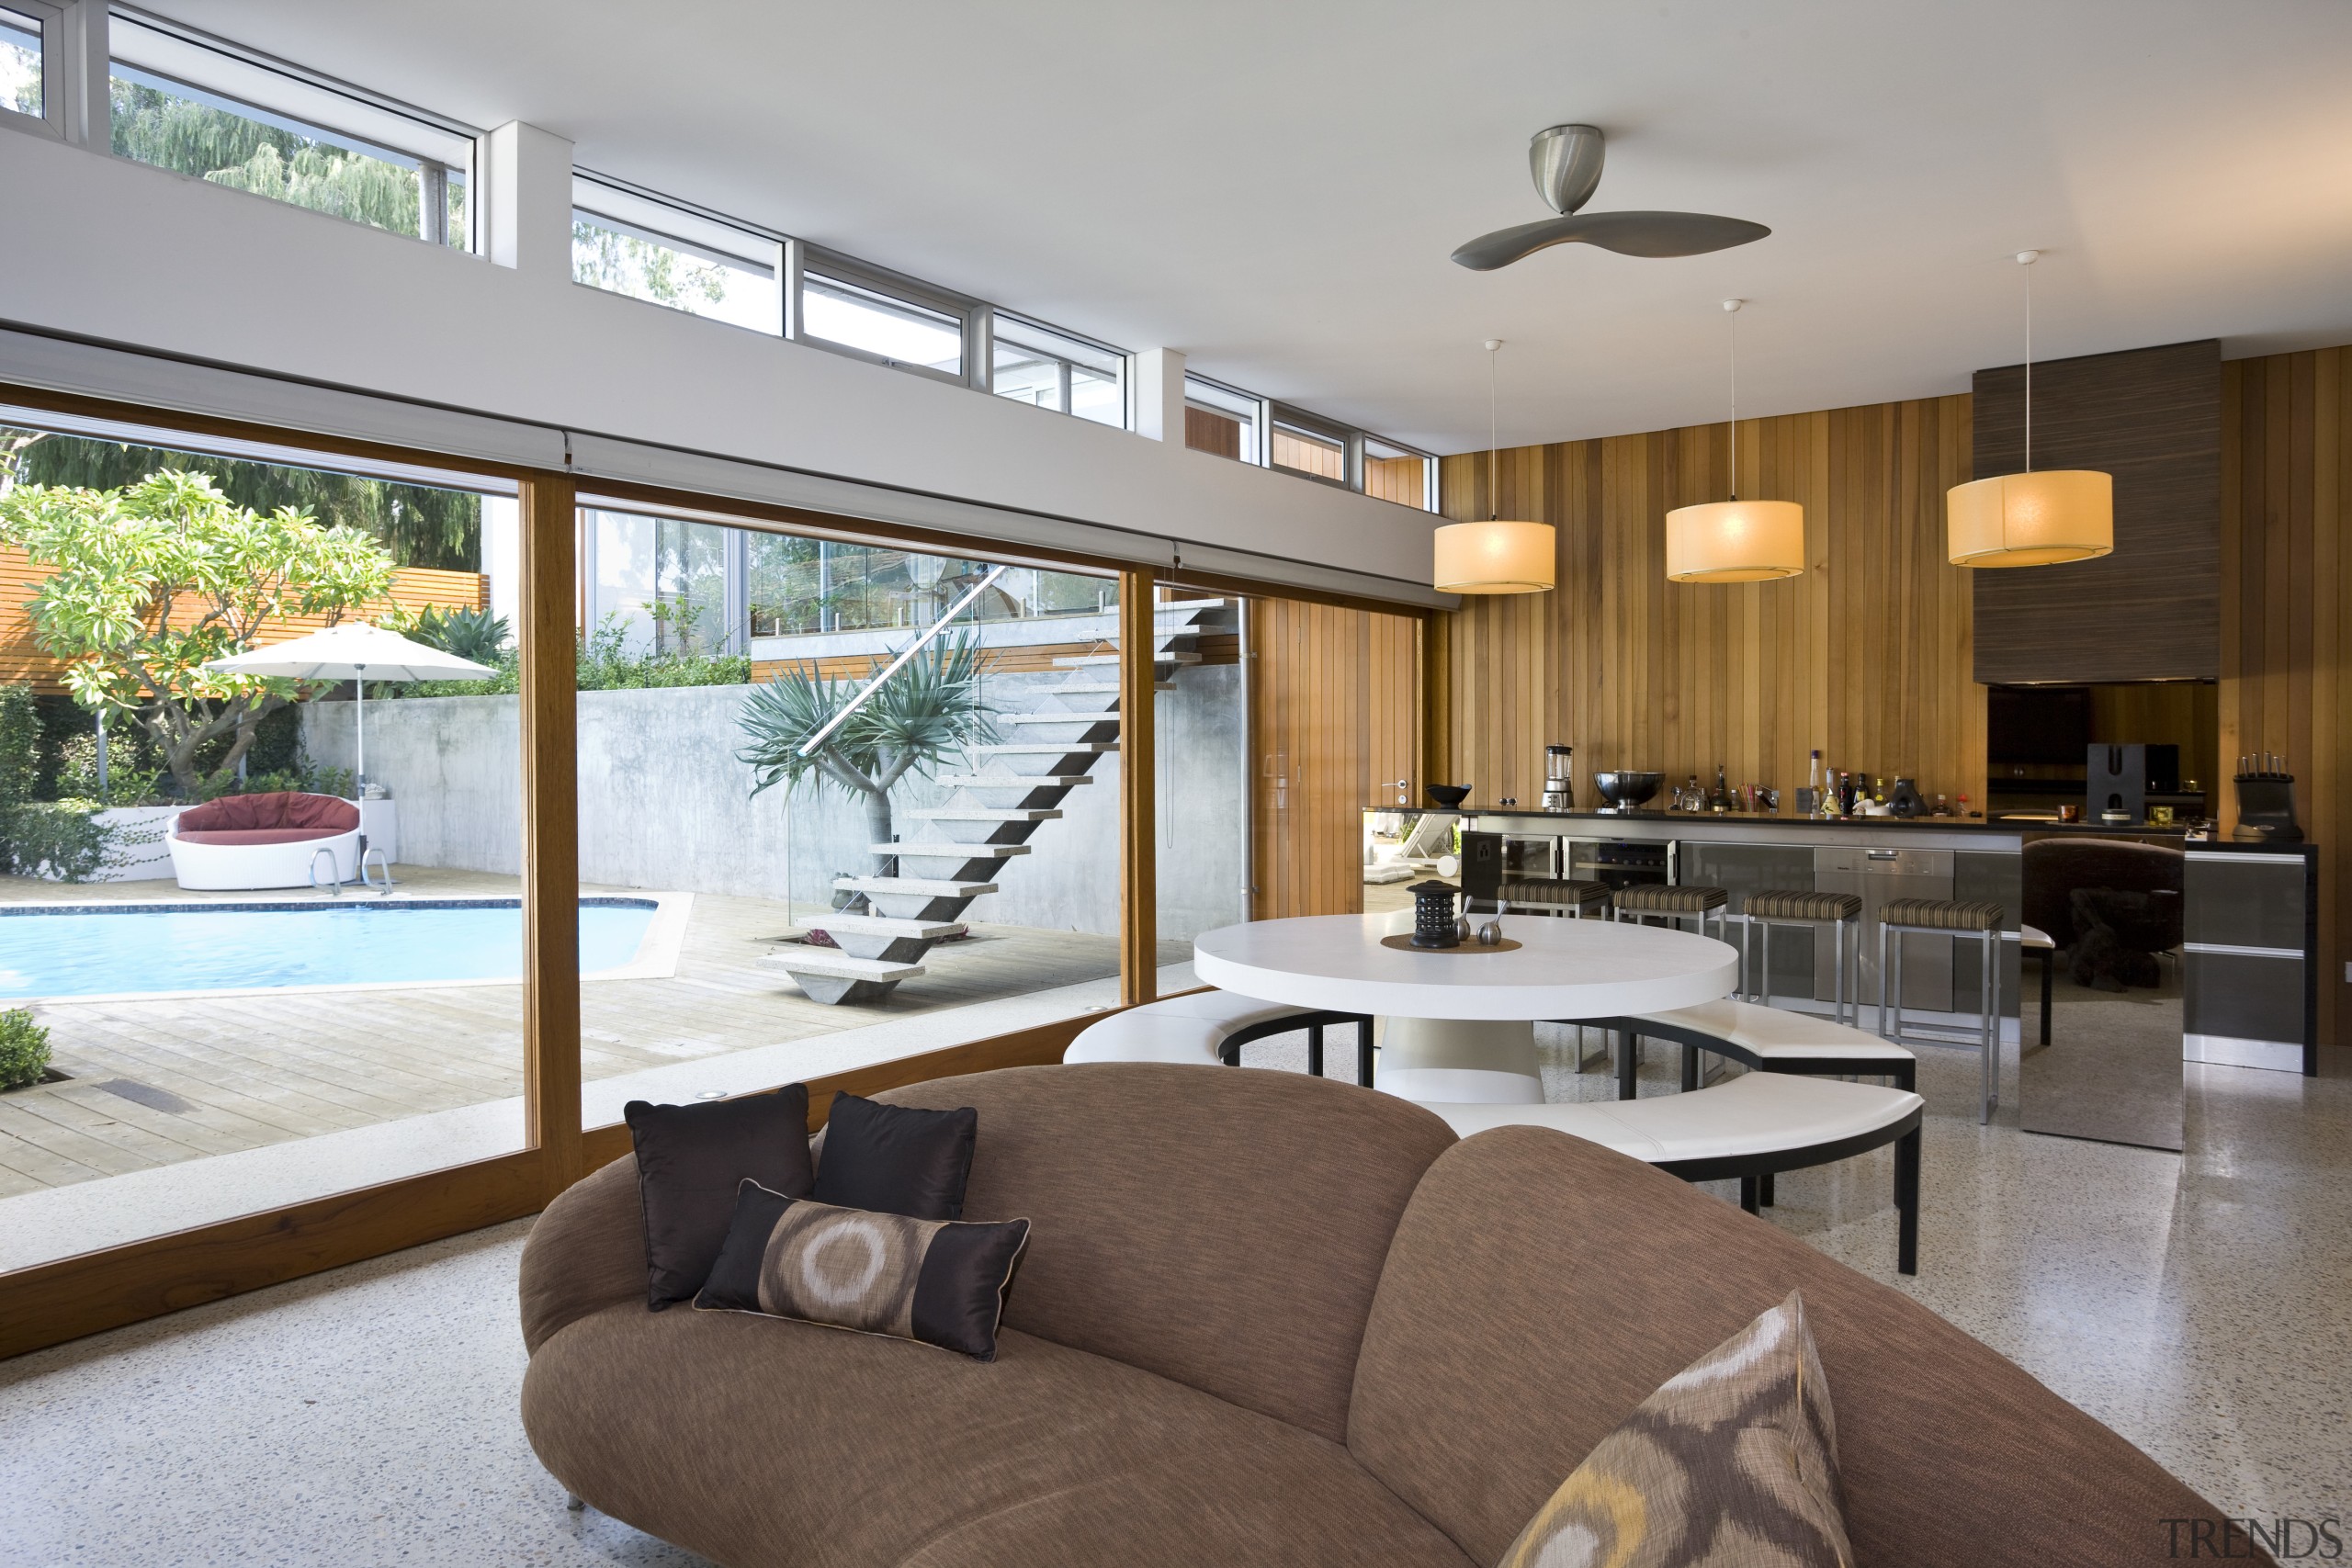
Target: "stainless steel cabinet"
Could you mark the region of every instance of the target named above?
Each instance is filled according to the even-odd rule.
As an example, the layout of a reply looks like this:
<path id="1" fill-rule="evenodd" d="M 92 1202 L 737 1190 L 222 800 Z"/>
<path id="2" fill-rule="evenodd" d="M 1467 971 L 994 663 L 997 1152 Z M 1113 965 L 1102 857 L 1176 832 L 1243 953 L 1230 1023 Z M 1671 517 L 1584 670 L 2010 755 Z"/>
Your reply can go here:
<path id="1" fill-rule="evenodd" d="M 1955 885 L 1951 851 L 1833 847 L 1815 851 L 1815 886 L 1819 891 L 1856 895 L 1862 898 L 1860 998 L 1864 1005 L 1876 1005 L 1881 992 L 1878 966 L 1879 926 L 1885 905 L 1906 898 L 1951 899 Z M 1904 953 L 1902 1006 L 1909 1009 L 1949 1013 L 1954 1007 L 1952 941 L 1935 937 L 1910 937 Z M 1833 983 L 1832 955 L 1825 945 L 1816 955 L 1815 985 L 1818 994 L 1827 995 Z"/>

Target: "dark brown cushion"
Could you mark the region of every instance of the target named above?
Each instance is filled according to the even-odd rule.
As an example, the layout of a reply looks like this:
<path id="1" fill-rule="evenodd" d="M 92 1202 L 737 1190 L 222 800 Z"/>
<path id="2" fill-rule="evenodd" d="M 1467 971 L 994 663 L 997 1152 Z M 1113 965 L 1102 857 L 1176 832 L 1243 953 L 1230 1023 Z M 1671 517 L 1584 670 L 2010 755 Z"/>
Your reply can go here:
<path id="1" fill-rule="evenodd" d="M 1020 1068 L 909 1086 L 880 1097 L 895 1104 L 978 1107 L 982 1128 L 967 1191 L 966 1219 L 1031 1218 L 1034 1228 L 1004 1325 L 1141 1367 L 1336 1440 L 1344 1435 L 1358 1338 L 1396 1223 L 1423 1170 L 1454 1138 L 1438 1117 L 1404 1100 L 1306 1075 L 1143 1063 L 1100 1063 Z"/>
<path id="2" fill-rule="evenodd" d="M 871 1337 L 736 1313 L 646 1313 L 629 1303 L 581 1317 L 540 1345 L 523 1383 L 522 1418 L 536 1452 L 553 1474 L 603 1512 L 732 1568 L 1467 1568 L 1464 1557 L 1329 1441 L 1134 1368 L 1007 1329 L 990 1364 Z M 1185 1067 L 1201 1077 L 1241 1077 L 1242 1072 Z M 983 1163 L 1002 1124 L 991 1118 Z M 1032 1283 L 1025 1265 L 1013 1301 Z"/>
<path id="3" fill-rule="evenodd" d="M 192 832 L 263 830 L 287 829 L 350 831 L 360 826 L 356 805 L 334 796 L 298 792 L 263 792 L 254 794 L 225 795 L 182 811 L 175 820 L 175 829 L 185 837 Z"/>
<path id="4" fill-rule="evenodd" d="M 774 1092 L 689 1105 L 657 1105 L 635 1100 L 623 1108 L 634 1144 L 642 1205 L 649 1308 L 655 1311 L 691 1298 L 701 1289 L 729 1236 L 740 1185 L 746 1178 L 789 1197 L 807 1197 L 814 1184 L 807 1137 L 807 1089 L 795 1083 Z"/>
<path id="5" fill-rule="evenodd" d="M 1456 1145 L 1431 1167 L 1400 1224 L 1364 1337 L 1347 1441 L 1366 1467 L 1481 1562 L 1494 1562 L 1565 1476 L 1660 1384 L 1792 1289 L 1800 1289 L 1836 1406 L 1847 1523 L 1856 1564 L 1973 1568 L 2018 1557 L 2077 1568 L 2167 1562 L 2165 1519 L 2219 1514 L 2124 1439 L 1928 1309 L 1720 1200 L 1639 1162 L 1545 1129 L 1491 1130 Z"/>
<path id="6" fill-rule="evenodd" d="M 993 1360 L 1002 1299 L 1030 1227 L 1024 1219 L 985 1224 L 927 1220 L 795 1200 L 744 1179 L 726 1242 L 695 1303 L 698 1309 L 752 1313 L 929 1344 L 984 1360 Z"/>
<path id="7" fill-rule="evenodd" d="M 827 1205 L 933 1220 L 960 1219 L 977 1134 L 977 1112 L 970 1107 L 930 1111 L 886 1104 L 844 1092 L 836 1094 L 830 1107 L 812 1196 Z"/>
<path id="8" fill-rule="evenodd" d="M 1804 1321 L 1801 1293 L 1791 1295 L 1663 1384 L 1596 1448 L 1557 1489 L 1507 1551 L 1500 1568 L 1552 1568 L 1567 1562 L 1629 1568 L 1847 1568 L 1852 1560 L 1839 1506 L 1835 1419 L 1826 1382 Z"/>

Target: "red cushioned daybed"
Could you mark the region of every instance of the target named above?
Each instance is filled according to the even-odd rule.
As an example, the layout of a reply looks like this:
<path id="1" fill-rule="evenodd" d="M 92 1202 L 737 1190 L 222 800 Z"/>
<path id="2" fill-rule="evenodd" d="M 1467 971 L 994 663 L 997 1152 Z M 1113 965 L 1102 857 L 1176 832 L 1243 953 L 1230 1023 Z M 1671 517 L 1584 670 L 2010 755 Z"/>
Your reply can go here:
<path id="1" fill-rule="evenodd" d="M 192 890 L 223 890 L 287 887 L 350 880 L 356 874 L 360 818 L 356 804 L 332 796 L 295 791 L 225 796 L 182 811 L 173 822 L 166 840 L 179 886 Z M 332 874 L 321 852 L 333 858 Z"/>

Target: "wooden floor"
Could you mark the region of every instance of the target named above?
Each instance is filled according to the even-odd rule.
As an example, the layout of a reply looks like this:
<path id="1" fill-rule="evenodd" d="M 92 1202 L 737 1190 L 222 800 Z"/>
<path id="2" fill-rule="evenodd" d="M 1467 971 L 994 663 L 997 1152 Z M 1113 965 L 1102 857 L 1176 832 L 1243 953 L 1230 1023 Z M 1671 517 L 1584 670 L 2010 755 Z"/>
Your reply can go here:
<path id="1" fill-rule="evenodd" d="M 43 1004 L 37 1012 L 51 1032 L 55 1067 L 69 1078 L 0 1094 L 0 1196 L 517 1096 L 521 1093 L 521 987 L 482 986 L 431 989 Z M 923 960 L 927 971 L 879 1007 L 824 1006 L 807 999 L 786 976 L 757 963 L 790 928 L 780 902 L 698 893 L 673 978 L 585 982 L 582 998 L 583 1075 L 590 1079 L 1104 977 L 1117 973 L 1114 938 L 976 923 L 968 939 L 935 947 Z M 251 900 L 254 894 L 186 894 L 167 881 L 71 886 L 0 876 L 0 903 Z M 515 880 L 480 874 L 398 868 L 403 897 L 513 895 Z M 1162 963 L 1189 959 L 1189 943 L 1162 943 Z"/>

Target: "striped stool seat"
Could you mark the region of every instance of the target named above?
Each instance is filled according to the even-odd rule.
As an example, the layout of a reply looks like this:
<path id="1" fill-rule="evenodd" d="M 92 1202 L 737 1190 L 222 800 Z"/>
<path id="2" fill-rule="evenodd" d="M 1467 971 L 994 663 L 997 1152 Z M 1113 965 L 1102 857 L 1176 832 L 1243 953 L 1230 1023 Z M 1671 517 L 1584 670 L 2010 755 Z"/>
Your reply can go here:
<path id="1" fill-rule="evenodd" d="M 1719 886 L 1642 885 L 1618 889 L 1613 897 L 1620 914 L 1701 916 L 1724 908 L 1728 903 L 1728 891 Z"/>
<path id="2" fill-rule="evenodd" d="M 1762 890 L 1749 895 L 1744 908 L 1750 919 L 1819 922 L 1859 919 L 1862 908 L 1862 899 L 1855 895 L 1802 890 Z"/>
<path id="3" fill-rule="evenodd" d="M 1887 1040 L 1951 1045 L 1964 1043 L 1905 1033 L 1901 999 L 1904 942 L 1907 935 L 1941 935 L 1958 941 L 1973 939 L 1981 951 L 1978 1047 L 1981 1064 L 1980 1122 L 1988 1122 L 1997 1101 L 2000 1020 L 2000 964 L 2006 912 L 2000 902 L 1916 899 L 1893 900 L 1881 909 L 1879 938 L 1879 1034 Z"/>
<path id="4" fill-rule="evenodd" d="M 1883 924 L 1926 930 L 1974 933 L 2001 930 L 2005 908 L 1997 902 L 1899 899 L 1883 906 L 1881 918 Z"/>
<path id="5" fill-rule="evenodd" d="M 1826 925 L 1834 951 L 1833 1018 L 1839 1022 L 1858 1021 L 1860 959 L 1860 919 L 1864 903 L 1859 896 L 1805 889 L 1763 889 L 1747 895 L 1744 907 L 1743 950 L 1747 932 L 1760 931 L 1761 958 L 1753 968 L 1753 999 L 1769 1007 L 1771 1002 L 1771 933 L 1774 923 L 1804 924 L 1816 929 Z M 1849 966 L 1847 957 L 1849 931 L 1854 957 Z"/>
<path id="6" fill-rule="evenodd" d="M 1523 906 L 1567 910 L 1580 917 L 1608 907 L 1611 892 L 1606 884 L 1595 881 L 1552 878 L 1504 879 L 1499 886 L 1499 898 L 1506 907 Z"/>

